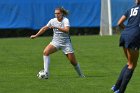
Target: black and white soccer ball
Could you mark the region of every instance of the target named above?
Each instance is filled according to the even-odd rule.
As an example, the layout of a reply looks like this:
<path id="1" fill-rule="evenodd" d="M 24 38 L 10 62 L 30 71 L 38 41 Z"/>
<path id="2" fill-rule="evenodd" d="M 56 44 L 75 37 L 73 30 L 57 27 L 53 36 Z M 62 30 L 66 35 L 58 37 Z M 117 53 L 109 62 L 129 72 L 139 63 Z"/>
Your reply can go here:
<path id="1" fill-rule="evenodd" d="M 40 79 L 48 79 L 48 73 L 47 73 L 43 70 L 42 70 L 38 72 L 37 77 Z"/>

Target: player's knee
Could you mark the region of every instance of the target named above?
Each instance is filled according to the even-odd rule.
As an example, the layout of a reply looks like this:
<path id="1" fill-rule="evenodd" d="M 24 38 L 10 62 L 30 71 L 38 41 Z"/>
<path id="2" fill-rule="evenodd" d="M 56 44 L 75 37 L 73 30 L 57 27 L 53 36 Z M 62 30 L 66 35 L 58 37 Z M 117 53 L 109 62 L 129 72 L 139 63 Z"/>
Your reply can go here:
<path id="1" fill-rule="evenodd" d="M 49 56 L 49 52 L 45 50 L 43 51 L 43 55 L 48 56 Z"/>
<path id="2" fill-rule="evenodd" d="M 131 63 L 133 64 L 129 64 L 128 68 L 131 69 L 135 69 L 137 65 L 138 64 Z"/>

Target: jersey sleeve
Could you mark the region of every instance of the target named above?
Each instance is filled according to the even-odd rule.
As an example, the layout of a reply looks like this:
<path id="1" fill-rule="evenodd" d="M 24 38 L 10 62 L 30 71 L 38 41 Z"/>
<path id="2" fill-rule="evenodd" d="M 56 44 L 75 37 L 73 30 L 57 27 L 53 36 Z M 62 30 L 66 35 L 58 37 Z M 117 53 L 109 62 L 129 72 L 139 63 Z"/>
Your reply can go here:
<path id="1" fill-rule="evenodd" d="M 127 10 L 124 14 L 124 16 L 128 18 L 129 16 L 129 10 Z"/>
<path id="2" fill-rule="evenodd" d="M 64 22 L 64 26 L 67 27 L 65 26 L 70 26 L 69 20 L 67 18 Z"/>
<path id="3" fill-rule="evenodd" d="M 46 26 L 50 27 L 51 26 L 52 26 L 51 22 L 52 24 L 52 18 L 47 24 Z"/>

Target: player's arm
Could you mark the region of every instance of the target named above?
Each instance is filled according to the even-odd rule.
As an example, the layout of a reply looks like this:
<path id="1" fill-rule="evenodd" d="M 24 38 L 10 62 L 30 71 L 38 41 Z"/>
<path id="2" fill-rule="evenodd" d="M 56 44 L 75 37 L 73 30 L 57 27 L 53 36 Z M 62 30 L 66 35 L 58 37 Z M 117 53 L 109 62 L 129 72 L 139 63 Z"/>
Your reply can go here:
<path id="1" fill-rule="evenodd" d="M 58 30 L 63 32 L 68 33 L 70 28 L 69 26 L 66 26 L 63 28 L 51 26 L 51 27 L 48 28 L 54 29 L 58 29 Z"/>
<path id="2" fill-rule="evenodd" d="M 39 31 L 37 31 L 39 32 L 34 35 L 30 35 L 32 36 L 29 38 L 33 39 L 44 33 L 48 28 L 49 30 L 49 27 L 47 26 L 42 27 Z"/>
<path id="3" fill-rule="evenodd" d="M 70 30 L 69 26 L 67 26 L 63 28 L 57 28 L 59 31 L 66 32 L 66 33 L 69 32 L 69 28 Z"/>
<path id="4" fill-rule="evenodd" d="M 124 22 L 127 18 L 127 17 L 123 15 L 119 20 L 117 25 L 122 29 L 126 28 L 125 27 Z"/>

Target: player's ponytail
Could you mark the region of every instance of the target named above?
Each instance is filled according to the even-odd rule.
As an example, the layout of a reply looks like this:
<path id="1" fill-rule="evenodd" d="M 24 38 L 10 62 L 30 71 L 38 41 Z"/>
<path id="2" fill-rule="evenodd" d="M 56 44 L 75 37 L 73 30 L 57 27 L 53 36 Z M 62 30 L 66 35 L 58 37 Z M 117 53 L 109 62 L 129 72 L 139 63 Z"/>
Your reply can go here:
<path id="1" fill-rule="evenodd" d="M 139 5 L 140 5 L 140 0 L 136 0 L 136 4 Z"/>
<path id="2" fill-rule="evenodd" d="M 62 7 L 58 7 L 57 9 L 56 7 L 56 10 L 60 10 L 63 14 L 63 16 L 68 16 L 69 13 L 68 10 L 67 10 Z"/>

